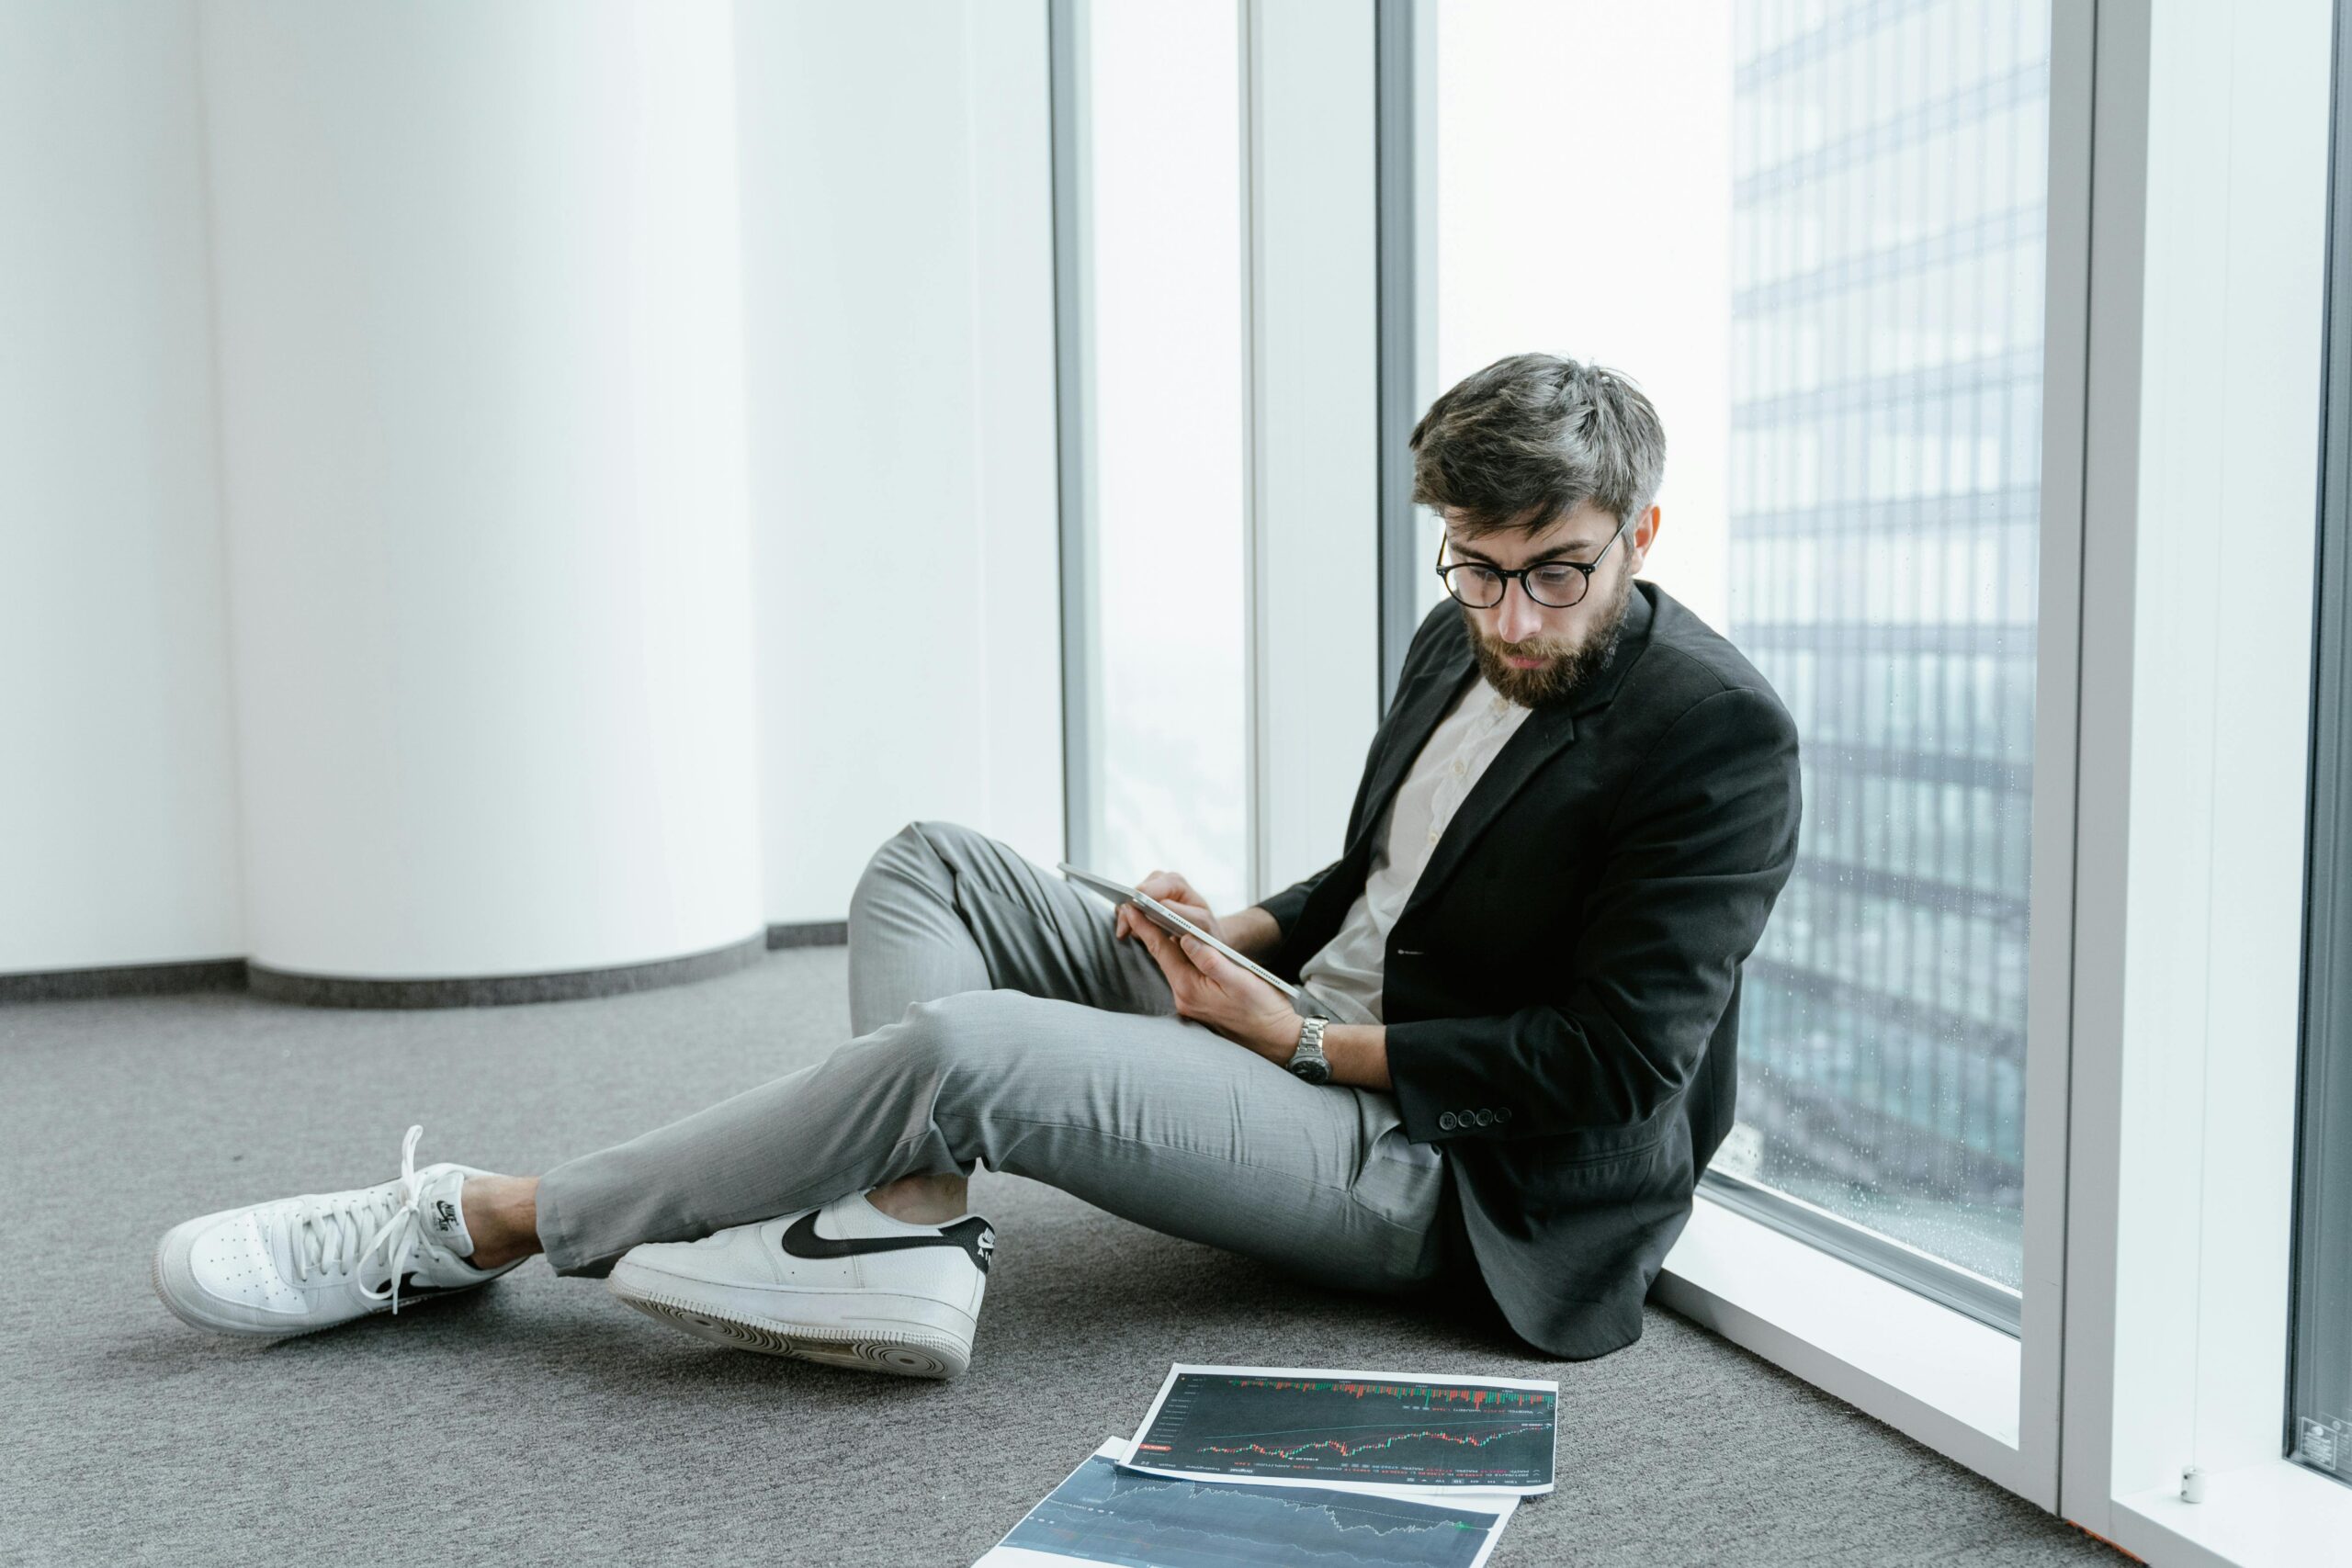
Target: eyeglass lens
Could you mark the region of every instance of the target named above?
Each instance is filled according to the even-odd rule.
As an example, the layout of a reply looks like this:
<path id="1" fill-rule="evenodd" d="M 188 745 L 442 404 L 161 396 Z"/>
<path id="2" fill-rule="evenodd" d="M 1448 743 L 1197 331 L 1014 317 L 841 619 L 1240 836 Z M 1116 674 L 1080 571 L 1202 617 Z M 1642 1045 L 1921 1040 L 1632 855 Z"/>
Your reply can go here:
<path id="1" fill-rule="evenodd" d="M 1587 581 L 1585 573 L 1572 565 L 1551 565 L 1533 569 L 1521 581 L 1538 604 L 1559 608 L 1573 607 L 1583 596 Z M 1501 603 L 1507 580 L 1495 570 L 1471 562 L 1450 567 L 1445 574 L 1448 589 L 1458 601 L 1473 608 L 1490 608 Z"/>

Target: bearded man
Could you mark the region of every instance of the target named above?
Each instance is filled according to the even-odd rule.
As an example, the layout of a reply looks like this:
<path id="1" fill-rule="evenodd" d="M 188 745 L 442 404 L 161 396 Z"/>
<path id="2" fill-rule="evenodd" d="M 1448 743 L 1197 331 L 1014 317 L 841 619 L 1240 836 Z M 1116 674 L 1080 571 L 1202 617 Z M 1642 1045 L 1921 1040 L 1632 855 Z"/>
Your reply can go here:
<path id="1" fill-rule="evenodd" d="M 397 1180 L 226 1210 L 176 1225 L 159 1244 L 153 1277 L 166 1305 L 191 1324 L 249 1337 L 299 1334 L 485 1282 L 542 1251 L 559 1274 L 603 1277 L 620 1300 L 689 1332 L 744 1348 L 943 1378 L 968 1365 L 995 1234 L 965 1202 L 976 1164 L 1042 1180 L 1153 1229 L 1248 1255 L 1328 1284 L 1383 1292 L 1480 1291 L 1526 1341 L 1560 1358 L 1594 1358 L 1639 1337 L 1643 1297 L 1690 1213 L 1697 1178 L 1733 1122 L 1741 971 L 1795 862 L 1800 810 L 1797 731 L 1749 660 L 1639 570 L 1658 536 L 1665 434 L 1649 400 L 1618 373 L 1534 353 L 1490 365 L 1439 397 L 1412 434 L 1416 495 L 1445 525 L 1436 567 L 1449 593 L 1419 626 L 1366 761 L 1338 861 L 1256 907 L 1216 916 L 1179 873 L 1155 872 L 1139 886 L 1299 989 L 1298 1002 L 1196 939 L 1170 936 L 1127 904 L 1112 910 L 986 836 L 948 823 L 915 822 L 875 852 L 848 911 L 852 1038 L 817 1064 L 533 1179 L 415 1161 L 412 1126 Z"/>

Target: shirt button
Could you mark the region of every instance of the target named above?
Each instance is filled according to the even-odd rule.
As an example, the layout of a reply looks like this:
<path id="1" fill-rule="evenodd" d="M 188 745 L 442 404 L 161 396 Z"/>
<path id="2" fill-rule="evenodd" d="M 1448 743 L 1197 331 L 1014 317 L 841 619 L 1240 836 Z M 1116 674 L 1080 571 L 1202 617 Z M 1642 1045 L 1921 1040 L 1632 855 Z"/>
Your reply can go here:
<path id="1" fill-rule="evenodd" d="M 1457 1126 L 1457 1119 L 1454 1112 L 1442 1112 L 1438 1120 L 1438 1125 L 1441 1131 L 1452 1131 Z"/>
<path id="2" fill-rule="evenodd" d="M 1458 777 L 1466 775 L 1466 761 L 1461 759 L 1456 759 L 1453 764 L 1453 773 Z"/>
<path id="3" fill-rule="evenodd" d="M 1432 846 L 1438 843 L 1441 836 L 1440 830 L 1433 827 L 1427 835 L 1427 842 Z"/>

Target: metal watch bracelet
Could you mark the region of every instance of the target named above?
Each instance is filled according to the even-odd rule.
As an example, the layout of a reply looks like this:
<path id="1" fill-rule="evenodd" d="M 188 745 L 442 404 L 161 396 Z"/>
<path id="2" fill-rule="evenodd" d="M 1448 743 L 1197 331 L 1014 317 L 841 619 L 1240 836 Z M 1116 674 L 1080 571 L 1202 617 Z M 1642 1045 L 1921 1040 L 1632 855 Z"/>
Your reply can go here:
<path id="1" fill-rule="evenodd" d="M 1288 1070 L 1305 1081 L 1315 1084 L 1329 1083 L 1332 1071 L 1323 1050 L 1323 1038 L 1329 1020 L 1320 1015 L 1309 1014 L 1303 1018 L 1299 1041 L 1287 1064 Z"/>

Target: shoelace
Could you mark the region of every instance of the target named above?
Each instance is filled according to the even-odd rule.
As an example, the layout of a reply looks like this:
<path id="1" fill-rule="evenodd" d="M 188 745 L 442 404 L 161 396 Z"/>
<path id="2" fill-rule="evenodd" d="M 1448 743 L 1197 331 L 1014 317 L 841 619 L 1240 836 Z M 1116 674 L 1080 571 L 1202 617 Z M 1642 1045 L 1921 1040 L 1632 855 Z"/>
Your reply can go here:
<path id="1" fill-rule="evenodd" d="M 327 1207 L 305 1199 L 294 1217 L 293 1253 L 298 1278 L 307 1280 L 312 1272 L 356 1273 L 382 1247 L 390 1268 L 385 1288 L 370 1291 L 362 1281 L 359 1292 L 369 1300 L 390 1299 L 396 1317 L 402 1278 L 423 1243 L 424 1226 L 413 1156 L 422 1133 L 421 1123 L 409 1127 L 401 1145 L 401 1172 L 396 1191 L 367 1190 Z M 378 1226 L 363 1246 L 358 1239 L 371 1223 Z"/>

